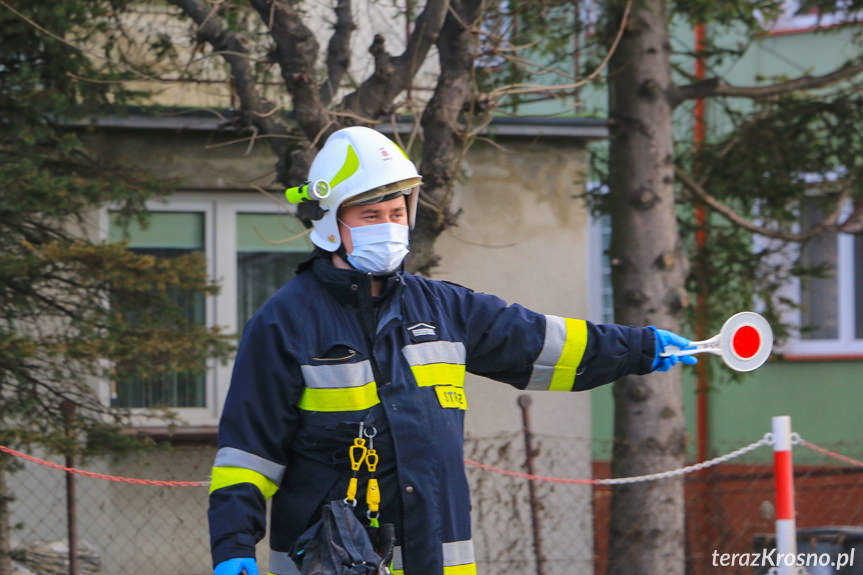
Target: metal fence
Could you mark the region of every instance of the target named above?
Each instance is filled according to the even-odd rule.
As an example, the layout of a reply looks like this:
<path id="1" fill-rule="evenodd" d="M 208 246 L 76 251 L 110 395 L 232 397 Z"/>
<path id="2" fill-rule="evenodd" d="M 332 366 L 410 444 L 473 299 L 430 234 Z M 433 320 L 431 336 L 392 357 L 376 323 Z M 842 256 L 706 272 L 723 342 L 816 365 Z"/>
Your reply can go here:
<path id="1" fill-rule="evenodd" d="M 75 524 L 77 528 L 77 546 L 82 559 L 78 571 L 82 575 L 181 575 L 211 574 L 206 514 L 207 487 L 169 487 L 133 484 L 88 477 L 75 477 Z M 20 575 L 65 575 L 70 572 L 68 566 L 67 492 L 64 472 L 27 462 L 6 479 L 13 497 L 10 510 L 14 559 L 20 567 Z M 97 472 L 128 477 L 170 480 L 207 480 L 216 449 L 175 447 L 118 458 L 103 458 L 80 462 L 78 466 Z M 63 460 L 50 458 L 59 464 Z"/>
<path id="2" fill-rule="evenodd" d="M 523 478 L 468 464 L 467 471 L 472 490 L 473 535 L 480 573 L 523 575 L 603 574 L 607 568 L 611 485 L 579 485 Z M 207 487 L 167 487 L 124 483 L 88 477 L 76 477 L 75 516 L 79 552 L 78 573 L 89 575 L 203 575 L 211 573 L 206 517 Z M 750 552 L 773 531 L 774 493 L 770 448 L 762 447 L 740 457 L 685 476 L 687 572 L 694 575 L 719 572 L 713 564 L 713 553 Z M 65 472 L 24 461 L 6 478 L 11 492 L 11 530 L 17 574 L 64 575 L 69 572 L 67 556 L 67 497 Z M 852 461 L 863 459 L 863 443 L 826 446 L 853 459 L 842 461 L 826 453 L 810 453 L 806 465 L 795 465 L 798 528 L 863 524 L 863 467 Z M 609 477 L 609 462 L 588 461 L 589 440 L 546 435 L 531 435 L 531 463 L 527 465 L 526 436 L 520 431 L 498 436 L 465 440 L 465 457 L 471 461 L 525 474 L 530 466 L 535 474 L 558 477 Z M 80 462 L 78 466 L 97 472 L 129 477 L 185 481 L 206 480 L 216 449 L 198 446 L 164 449 L 116 459 L 103 458 Z M 758 572 L 748 565 L 723 568 L 722 573 L 748 575 Z M 262 571 L 266 573 L 266 541 L 257 549 Z"/>

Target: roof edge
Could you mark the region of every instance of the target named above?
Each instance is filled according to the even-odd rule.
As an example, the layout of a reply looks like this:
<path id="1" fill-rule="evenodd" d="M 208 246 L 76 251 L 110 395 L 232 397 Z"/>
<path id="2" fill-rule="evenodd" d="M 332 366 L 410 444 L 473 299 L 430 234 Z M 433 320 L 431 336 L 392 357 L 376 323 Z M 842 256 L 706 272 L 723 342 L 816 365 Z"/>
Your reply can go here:
<path id="1" fill-rule="evenodd" d="M 145 108 L 110 110 L 105 113 L 61 121 L 67 127 L 119 130 L 177 131 L 198 132 L 234 131 L 232 124 L 238 113 L 228 111 L 210 112 L 199 110 L 175 110 L 149 111 Z M 608 137 L 608 125 L 606 120 L 601 118 L 554 117 L 536 116 L 519 116 L 515 117 L 495 117 L 481 133 L 486 136 L 497 136 L 515 138 L 556 138 L 586 140 L 604 139 Z M 390 134 L 397 132 L 403 134 L 409 133 L 416 126 L 413 118 L 402 116 L 391 122 L 382 122 L 374 127 L 383 133 Z"/>

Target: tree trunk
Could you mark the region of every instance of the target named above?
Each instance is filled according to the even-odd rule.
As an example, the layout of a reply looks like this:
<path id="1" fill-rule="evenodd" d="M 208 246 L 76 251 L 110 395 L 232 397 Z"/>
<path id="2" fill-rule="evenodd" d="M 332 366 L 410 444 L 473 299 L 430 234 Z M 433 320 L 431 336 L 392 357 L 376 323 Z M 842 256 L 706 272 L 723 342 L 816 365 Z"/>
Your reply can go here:
<path id="1" fill-rule="evenodd" d="M 6 469 L 9 456 L 0 455 L 0 575 L 11 575 L 12 571 L 11 560 L 11 546 L 10 525 L 9 506 L 10 496 L 8 492 L 7 477 L 7 473 Z"/>
<path id="2" fill-rule="evenodd" d="M 412 252 L 408 265 L 411 272 L 427 273 L 440 259 L 434 252 L 434 242 L 442 231 L 454 223 L 455 216 L 450 210 L 452 193 L 459 156 L 466 136 L 463 132 L 464 109 L 475 95 L 473 69 L 477 51 L 477 44 L 472 27 L 480 16 L 483 4 L 481 0 L 453 0 L 437 41 L 439 55 L 440 73 L 433 96 L 425 107 L 421 122 L 424 138 L 421 171 L 424 180 L 421 192 L 424 205 L 419 209 L 416 227 L 411 236 Z"/>
<path id="3" fill-rule="evenodd" d="M 679 312 L 688 302 L 684 284 L 688 265 L 678 236 L 673 193 L 673 166 L 672 109 L 666 92 L 671 84 L 666 6 L 664 0 L 644 0 L 633 3 L 631 18 L 609 69 L 609 104 L 611 127 L 609 184 L 612 209 L 611 261 L 616 322 L 631 325 L 652 325 L 679 332 Z M 615 476 L 632 476 L 680 467 L 685 461 L 685 429 L 679 367 L 668 373 L 626 377 L 614 383 L 615 411 L 615 436 L 612 469 Z M 682 481 L 677 479 L 615 487 L 612 496 L 609 560 L 609 575 L 684 574 L 684 507 Z"/>

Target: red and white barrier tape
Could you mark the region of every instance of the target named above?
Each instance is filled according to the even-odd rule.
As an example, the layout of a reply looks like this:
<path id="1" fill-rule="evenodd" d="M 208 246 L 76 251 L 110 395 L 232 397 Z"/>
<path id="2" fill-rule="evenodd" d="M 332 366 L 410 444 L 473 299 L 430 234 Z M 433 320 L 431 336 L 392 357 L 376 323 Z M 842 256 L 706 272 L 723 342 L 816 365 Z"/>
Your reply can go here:
<path id="1" fill-rule="evenodd" d="M 209 481 L 163 481 L 140 479 L 103 474 L 72 468 L 57 464 L 25 454 L 5 446 L 0 445 L 0 451 L 8 454 L 31 462 L 70 473 L 87 477 L 130 484 L 157 486 L 180 487 L 192 487 L 207 486 Z"/>
<path id="2" fill-rule="evenodd" d="M 758 448 L 772 443 L 772 434 L 768 433 L 759 440 L 729 453 L 706 461 L 676 469 L 644 475 L 620 478 L 594 479 L 573 479 L 549 477 L 511 471 L 465 459 L 466 464 L 478 467 L 483 469 L 516 477 L 543 482 L 570 484 L 610 485 L 621 485 L 652 481 L 669 478 L 691 473 L 723 463 L 741 456 Z"/>
<path id="3" fill-rule="evenodd" d="M 863 468 L 863 461 L 854 459 L 840 454 L 802 439 L 799 439 L 799 444 L 804 447 L 848 464 Z"/>
<path id="4" fill-rule="evenodd" d="M 618 485 L 660 480 L 683 475 L 721 464 L 741 456 L 763 446 L 773 445 L 773 433 L 768 433 L 759 440 L 727 454 L 699 463 L 672 470 L 632 477 L 597 479 L 580 479 L 543 476 L 514 471 L 468 459 L 464 460 L 466 465 L 501 474 L 519 478 L 542 482 L 579 485 Z M 130 484 L 175 487 L 199 487 L 208 485 L 209 481 L 164 481 L 133 478 L 97 473 L 56 464 L 0 445 L 0 451 L 25 460 L 55 469 L 87 477 Z M 863 462 L 834 452 L 802 439 L 794 433 L 793 442 L 848 464 L 863 467 Z"/>

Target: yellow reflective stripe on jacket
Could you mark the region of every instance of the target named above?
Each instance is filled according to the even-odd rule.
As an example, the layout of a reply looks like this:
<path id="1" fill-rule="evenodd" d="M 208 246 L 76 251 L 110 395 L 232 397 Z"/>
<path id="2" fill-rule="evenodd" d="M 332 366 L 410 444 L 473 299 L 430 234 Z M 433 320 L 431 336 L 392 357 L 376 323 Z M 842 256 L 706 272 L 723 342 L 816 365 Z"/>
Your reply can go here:
<path id="1" fill-rule="evenodd" d="M 476 575 L 477 571 L 476 568 L 474 550 L 472 540 L 467 540 L 442 543 L 442 555 L 443 571 L 444 575 Z M 393 575 L 404 575 L 404 565 L 401 547 L 396 545 L 393 550 L 393 557 L 391 565 L 391 571 Z"/>
<path id="2" fill-rule="evenodd" d="M 298 404 L 299 408 L 308 411 L 331 412 L 364 410 L 379 403 L 374 376 L 370 361 L 366 360 L 361 362 L 315 365 L 302 365 L 301 368 L 305 383 L 305 388 Z"/>
<path id="3" fill-rule="evenodd" d="M 219 449 L 214 462 L 213 467 L 226 468 L 243 468 L 258 472 L 277 484 L 280 484 L 284 475 L 286 468 L 285 466 L 252 453 L 235 448 L 227 446 Z"/>
<path id="4" fill-rule="evenodd" d="M 587 342 L 587 329 L 585 320 L 565 318 L 566 328 L 566 338 L 561 355 L 554 368 L 554 373 L 548 389 L 552 391 L 570 391 L 573 387 L 577 369 L 583 357 Z"/>
<path id="5" fill-rule="evenodd" d="M 466 370 L 466 351 L 463 342 L 445 341 L 441 340 L 407 345 L 402 348 L 402 353 L 410 366 L 418 386 L 423 387 L 445 385 L 463 387 Z"/>
<path id="6" fill-rule="evenodd" d="M 255 485 L 266 499 L 272 497 L 278 489 L 278 485 L 260 473 L 249 469 L 237 467 L 213 467 L 212 471 L 209 494 L 219 489 L 245 483 L 249 483 Z"/>
<path id="7" fill-rule="evenodd" d="M 432 364 L 412 366 L 411 369 L 419 387 L 442 385 L 449 385 L 463 388 L 466 370 L 465 365 L 458 365 L 443 363 L 434 363 Z"/>
<path id="8" fill-rule="evenodd" d="M 577 369 L 583 357 L 587 342 L 587 327 L 585 321 L 560 317 L 546 314 L 546 330 L 542 349 L 534 363 L 531 375 L 526 389 L 533 390 L 544 390 L 567 391 L 572 390 Z"/>
<path id="9" fill-rule="evenodd" d="M 299 408 L 308 411 L 332 412 L 345 411 L 357 411 L 367 409 L 380 403 L 377 393 L 376 381 L 373 381 L 364 385 L 356 387 L 334 388 L 316 388 L 306 387 L 298 404 Z"/>
<path id="10" fill-rule="evenodd" d="M 477 570 L 475 562 L 470 564 L 451 566 L 443 566 L 443 575 L 477 575 Z M 391 571 L 392 575 L 404 575 L 404 569 L 392 569 Z"/>
<path id="11" fill-rule="evenodd" d="M 469 564 L 460 565 L 452 566 L 444 566 L 443 571 L 444 575 L 477 575 L 476 563 L 471 563 Z"/>

